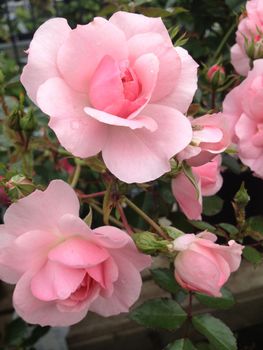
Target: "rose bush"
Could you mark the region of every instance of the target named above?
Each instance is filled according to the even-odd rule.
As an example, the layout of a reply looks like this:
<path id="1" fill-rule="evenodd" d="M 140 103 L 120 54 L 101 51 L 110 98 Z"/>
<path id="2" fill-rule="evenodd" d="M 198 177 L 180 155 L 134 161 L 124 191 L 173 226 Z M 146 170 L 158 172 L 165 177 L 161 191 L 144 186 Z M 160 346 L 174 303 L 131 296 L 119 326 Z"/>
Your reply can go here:
<path id="1" fill-rule="evenodd" d="M 149 257 L 138 252 L 131 238 L 123 230 L 110 226 L 104 226 L 91 230 L 79 217 L 79 201 L 73 189 L 67 184 L 60 180 L 54 180 L 44 192 L 37 190 L 28 196 L 11 205 L 6 212 L 4 218 L 4 223 L 1 227 L 0 254 L 0 278 L 7 282 L 16 284 L 13 301 L 16 312 L 28 322 L 35 324 L 57 326 L 67 326 L 78 322 L 85 317 L 89 310 L 104 316 L 116 315 L 122 312 L 128 312 L 129 308 L 139 297 L 142 282 L 139 271 L 150 265 L 151 261 Z"/>
<path id="2" fill-rule="evenodd" d="M 98 17 L 86 25 L 80 25 L 72 30 L 63 18 L 52 19 L 43 24 L 36 32 L 28 50 L 28 62 L 23 71 L 21 81 L 30 97 L 50 118 L 49 126 L 53 129 L 62 145 L 74 155 L 83 158 L 95 155 L 101 151 L 105 164 L 112 173 L 120 179 L 128 183 L 154 180 L 170 170 L 169 159 L 187 146 L 191 142 L 192 132 L 190 123 L 184 115 L 191 102 L 197 86 L 197 65 L 184 49 L 174 47 L 161 18 L 149 18 L 142 15 L 121 12 L 117 12 L 108 20 Z"/>
<path id="3" fill-rule="evenodd" d="M 205 231 L 196 235 L 192 234 L 186 234 L 173 241 L 173 249 L 179 252 L 174 261 L 175 269 L 175 277 L 178 283 L 184 288 L 190 290 L 205 293 L 217 297 L 221 296 L 221 288 L 227 281 L 230 275 L 230 273 L 235 271 L 239 268 L 243 246 L 232 240 L 228 242 L 228 246 L 219 245 L 214 242 L 218 239 L 215 234 Z"/>

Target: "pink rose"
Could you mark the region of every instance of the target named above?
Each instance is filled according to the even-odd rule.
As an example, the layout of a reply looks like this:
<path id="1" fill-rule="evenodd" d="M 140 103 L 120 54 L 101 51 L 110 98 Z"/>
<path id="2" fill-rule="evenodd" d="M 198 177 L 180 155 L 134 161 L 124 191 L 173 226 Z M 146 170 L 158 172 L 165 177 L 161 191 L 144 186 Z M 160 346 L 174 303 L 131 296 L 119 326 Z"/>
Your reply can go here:
<path id="1" fill-rule="evenodd" d="M 230 277 L 230 273 L 236 271 L 240 265 L 243 246 L 237 243 L 233 240 L 228 241 L 228 246 L 217 245 L 215 242 L 217 238 L 214 234 L 205 231 L 197 235 L 193 234 L 187 234 L 174 240 L 173 244 L 174 250 L 179 251 L 179 252 L 174 261 L 175 269 L 175 277 L 177 281 L 182 287 L 191 291 L 201 292 L 210 295 L 217 297 L 221 296 L 220 290 Z"/>
<path id="2" fill-rule="evenodd" d="M 230 122 L 233 136 L 233 140 L 237 145 L 238 151 L 238 155 L 242 162 L 253 170 L 257 176 L 263 178 L 263 97 L 263 59 L 254 61 L 254 66 L 253 70 L 249 72 L 248 76 L 240 85 L 235 88 L 227 95 L 223 104 L 224 111 L 231 117 Z"/>
<path id="3" fill-rule="evenodd" d="M 262 0 L 252 0 L 247 2 L 246 7 L 247 16 L 243 18 L 240 22 L 238 26 L 238 30 L 236 34 L 236 43 L 231 49 L 231 61 L 236 71 L 241 75 L 246 76 L 250 69 L 250 59 L 255 59 L 263 57 L 263 37 L 261 33 L 263 32 L 263 13 Z"/>
<path id="4" fill-rule="evenodd" d="M 230 134 L 228 126 L 228 121 L 226 116 L 221 113 L 217 113 L 215 114 L 209 114 L 196 118 L 192 119 L 191 123 L 193 131 L 193 135 L 191 144 L 186 147 L 177 157 L 178 160 L 187 160 L 187 163 L 192 166 L 199 166 L 204 164 L 208 162 L 214 158 L 218 153 L 222 153 L 229 145 L 230 141 Z"/>
<path id="5" fill-rule="evenodd" d="M 128 311 L 129 307 L 138 299 L 142 283 L 139 271 L 150 265 L 151 258 L 138 252 L 132 240 L 124 231 L 110 226 L 104 226 L 91 230 L 79 217 L 79 201 L 73 189 L 67 184 L 59 179 L 51 182 L 47 189 L 43 192 L 38 190 L 8 207 L 4 217 L 4 224 L 0 228 L 0 278 L 7 282 L 16 284 L 13 298 L 13 302 L 16 312 L 29 323 L 56 326 L 67 326 L 78 322 L 85 317 L 89 309 L 105 317 Z"/>
<path id="6" fill-rule="evenodd" d="M 182 172 L 175 177 L 172 181 L 172 192 L 182 211 L 190 220 L 200 220 L 202 211 L 202 196 L 211 196 L 218 192 L 222 186 L 223 182 L 220 172 L 221 158 L 220 154 L 211 161 L 201 166 L 197 167 L 192 167 L 192 171 L 195 180 L 196 186 L 190 181 L 186 175 Z"/>
<path id="7" fill-rule="evenodd" d="M 149 18 L 142 15 L 123 12 L 117 12 L 108 20 L 98 17 L 86 25 L 79 25 L 73 30 L 69 27 L 65 19 L 57 18 L 45 22 L 36 32 L 29 48 L 28 62 L 23 71 L 21 80 L 31 98 L 50 118 L 49 124 L 64 147 L 76 156 L 83 158 L 93 156 L 100 152 L 108 169 L 118 178 L 128 183 L 154 180 L 170 170 L 169 159 L 186 147 L 191 140 L 192 132 L 188 119 L 183 115 L 187 110 L 191 102 L 197 86 L 197 65 L 183 48 L 174 48 L 161 18 Z"/>

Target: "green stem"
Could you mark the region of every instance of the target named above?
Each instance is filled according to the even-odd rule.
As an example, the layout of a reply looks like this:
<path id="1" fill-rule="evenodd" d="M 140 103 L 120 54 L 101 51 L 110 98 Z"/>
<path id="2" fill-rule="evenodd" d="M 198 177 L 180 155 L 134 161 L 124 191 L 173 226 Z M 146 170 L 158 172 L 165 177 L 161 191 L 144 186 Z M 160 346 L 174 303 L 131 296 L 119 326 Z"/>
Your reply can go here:
<path id="1" fill-rule="evenodd" d="M 78 162 L 76 165 L 76 166 L 72 181 L 71 182 L 71 187 L 74 188 L 75 188 L 78 182 L 80 175 L 81 170 L 81 166 Z"/>
<path id="2" fill-rule="evenodd" d="M 159 225 L 157 224 L 144 212 L 131 201 L 126 197 L 124 197 L 124 200 L 128 206 L 132 209 L 154 228 L 157 233 L 162 237 L 165 239 L 169 239 L 168 238 Z"/>
<path id="3" fill-rule="evenodd" d="M 229 29 L 223 38 L 220 44 L 214 54 L 212 58 L 212 62 L 215 62 L 218 56 L 220 55 L 221 51 L 227 42 L 230 36 L 235 29 L 236 27 L 236 22 L 234 22 L 232 26 Z"/>
<path id="4" fill-rule="evenodd" d="M 86 202 L 95 210 L 100 214 L 103 215 L 103 211 L 98 205 L 93 202 L 89 201 Z M 124 227 L 123 223 L 122 223 L 113 217 L 111 215 L 108 220 L 117 226 L 121 228 L 125 228 Z"/>

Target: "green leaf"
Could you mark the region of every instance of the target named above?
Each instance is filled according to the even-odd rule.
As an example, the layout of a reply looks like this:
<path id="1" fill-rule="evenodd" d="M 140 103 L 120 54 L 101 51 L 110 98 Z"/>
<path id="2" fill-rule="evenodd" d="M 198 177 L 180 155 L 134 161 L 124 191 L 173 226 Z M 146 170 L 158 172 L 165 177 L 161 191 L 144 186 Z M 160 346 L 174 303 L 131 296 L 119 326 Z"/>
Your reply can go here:
<path id="1" fill-rule="evenodd" d="M 26 335 L 28 330 L 26 322 L 24 321 L 20 318 L 17 318 L 10 323 L 7 326 L 5 338 L 5 343 L 9 345 L 15 346 L 22 344 L 23 340 L 23 339 Z"/>
<path id="2" fill-rule="evenodd" d="M 194 220 L 189 220 L 190 223 L 196 228 L 202 230 L 208 230 L 208 231 L 213 233 L 216 232 L 216 228 L 210 224 L 204 221 Z"/>
<path id="3" fill-rule="evenodd" d="M 237 159 L 225 153 L 224 152 L 223 157 L 222 165 L 227 167 L 231 172 L 237 175 L 239 175 L 241 172 L 241 166 Z"/>
<path id="4" fill-rule="evenodd" d="M 179 328 L 183 324 L 187 317 L 185 311 L 174 301 L 170 299 L 163 299 L 158 299 L 150 300 L 146 302 L 134 310 L 130 314 L 130 318 L 135 321 L 139 324 L 145 326 L 145 327 L 162 328 L 170 330 L 174 330 Z"/>
<path id="5" fill-rule="evenodd" d="M 225 231 L 231 235 L 232 236 L 234 236 L 238 234 L 239 232 L 239 231 L 234 225 L 226 223 L 220 223 L 219 226 L 220 227 Z"/>
<path id="6" fill-rule="evenodd" d="M 184 338 L 182 339 L 176 340 L 176 341 L 168 345 L 164 350 L 196 350 L 196 349 L 190 340 L 186 338 Z"/>
<path id="7" fill-rule="evenodd" d="M 226 5 L 232 10 L 237 11 L 241 8 L 241 6 L 245 4 L 245 0 L 225 0 Z"/>
<path id="8" fill-rule="evenodd" d="M 171 238 L 175 239 L 185 234 L 184 233 L 184 232 L 174 227 L 170 226 L 162 226 L 163 231 L 168 234 Z"/>
<path id="9" fill-rule="evenodd" d="M 212 216 L 217 214 L 222 210 L 224 201 L 218 196 L 216 194 L 215 196 L 203 197 L 203 214 L 207 216 Z"/>
<path id="10" fill-rule="evenodd" d="M 175 279 L 174 274 L 170 269 L 166 268 L 158 268 L 154 269 L 151 269 L 150 271 L 155 282 L 163 289 L 171 293 L 176 293 L 181 289 L 179 285 L 177 284 Z"/>
<path id="11" fill-rule="evenodd" d="M 214 350 L 237 350 L 237 345 L 236 340 L 231 330 L 220 320 L 216 318 L 209 314 L 204 314 L 202 315 L 198 315 L 193 317 L 192 321 L 194 328 L 208 339 L 213 349 Z"/>
<path id="12" fill-rule="evenodd" d="M 262 254 L 254 248 L 250 246 L 246 246 L 243 250 L 243 255 L 245 259 L 254 264 L 258 264 L 262 262 Z"/>
<path id="13" fill-rule="evenodd" d="M 221 289 L 222 296 L 220 297 L 214 297 L 210 296 L 200 293 L 196 293 L 196 297 L 200 303 L 201 303 L 209 307 L 219 309 L 227 309 L 232 307 L 235 303 L 235 301 L 232 294 L 228 289 L 224 288 Z"/>
<path id="14" fill-rule="evenodd" d="M 30 336 L 23 342 L 23 346 L 24 346 L 28 347 L 33 345 L 41 338 L 45 335 L 47 334 L 50 329 L 50 327 L 48 326 L 43 327 L 41 326 L 36 326 L 33 330 Z"/>
<path id="15" fill-rule="evenodd" d="M 256 231 L 263 234 L 263 216 L 253 216 L 248 219 L 247 222 L 248 227 L 254 231 Z"/>

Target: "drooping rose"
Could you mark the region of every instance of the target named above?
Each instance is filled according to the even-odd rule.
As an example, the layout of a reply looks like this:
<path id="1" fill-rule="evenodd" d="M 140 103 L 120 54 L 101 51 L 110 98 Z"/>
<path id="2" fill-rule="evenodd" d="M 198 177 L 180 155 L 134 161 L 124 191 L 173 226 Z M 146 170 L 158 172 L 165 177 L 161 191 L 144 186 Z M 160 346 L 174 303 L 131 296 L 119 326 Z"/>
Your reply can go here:
<path id="1" fill-rule="evenodd" d="M 13 297 L 13 302 L 16 312 L 27 322 L 35 324 L 57 326 L 65 326 L 74 324 L 84 318 L 89 310 L 93 311 L 103 316 L 115 315 L 129 310 L 130 306 L 138 299 L 142 283 L 139 271 L 150 265 L 151 258 L 138 252 L 131 238 L 123 231 L 111 226 L 104 226 L 91 230 L 79 217 L 79 201 L 73 189 L 67 184 L 59 179 L 51 182 L 44 192 L 37 190 L 28 196 L 11 205 L 7 210 L 4 217 L 4 224 L 0 226 L 0 278 L 7 282 L 16 284 Z"/>
<path id="2" fill-rule="evenodd" d="M 223 181 L 221 174 L 220 175 L 221 156 L 217 155 L 213 160 L 205 164 L 198 167 L 192 167 L 192 173 L 194 177 L 196 186 L 192 183 L 186 175 L 182 172 L 175 177 L 172 181 L 172 192 L 182 211 L 190 220 L 200 220 L 202 212 L 202 196 L 211 196 L 217 193 L 220 189 L 222 187 Z"/>
<path id="3" fill-rule="evenodd" d="M 192 124 L 193 134 L 191 144 L 186 147 L 183 151 L 178 154 L 177 159 L 180 160 L 187 160 L 187 163 L 192 166 L 199 166 L 204 164 L 208 162 L 213 159 L 216 155 L 222 152 L 229 146 L 230 140 L 230 134 L 228 126 L 228 117 L 221 113 L 214 114 L 209 114 L 199 117 L 192 119 L 191 124 Z"/>
<path id="4" fill-rule="evenodd" d="M 246 8 L 246 16 L 242 18 L 238 26 L 238 29 L 236 33 L 236 43 L 231 49 L 231 62 L 238 73 L 246 77 L 250 69 L 250 60 L 258 59 L 259 58 L 263 58 L 263 17 L 262 0 L 251 0 L 247 1 Z"/>
<path id="5" fill-rule="evenodd" d="M 206 231 L 196 234 L 186 234 L 174 240 L 173 245 L 174 250 L 179 252 L 174 261 L 175 271 L 175 277 L 177 281 L 182 287 L 191 291 L 201 292 L 216 297 L 220 297 L 221 293 L 220 290 L 230 277 L 230 274 L 238 269 L 240 265 L 243 246 L 232 240 L 228 241 L 228 246 L 219 245 L 215 243 L 217 237 L 213 234 Z"/>
<path id="6" fill-rule="evenodd" d="M 263 178 L 263 59 L 254 61 L 254 69 L 248 73 L 247 78 L 238 86 L 231 91 L 226 97 L 223 104 L 224 111 L 229 115 L 233 142 L 237 144 L 238 155 L 242 162 L 249 167 L 259 177 Z"/>
<path id="7" fill-rule="evenodd" d="M 74 155 L 83 158 L 93 156 L 100 152 L 109 170 L 118 178 L 128 183 L 149 181 L 155 179 L 170 170 L 169 159 L 187 146 L 191 140 L 192 132 L 189 120 L 183 115 L 189 107 L 197 86 L 197 65 L 184 49 L 178 47 L 174 48 L 161 18 L 149 18 L 142 15 L 123 12 L 117 12 L 108 20 L 98 17 L 86 25 L 79 25 L 73 30 L 69 27 L 65 19 L 57 18 L 45 22 L 36 32 L 28 50 L 28 63 L 24 68 L 21 80 L 29 96 L 50 118 L 49 126 L 53 129 L 62 145 Z"/>

